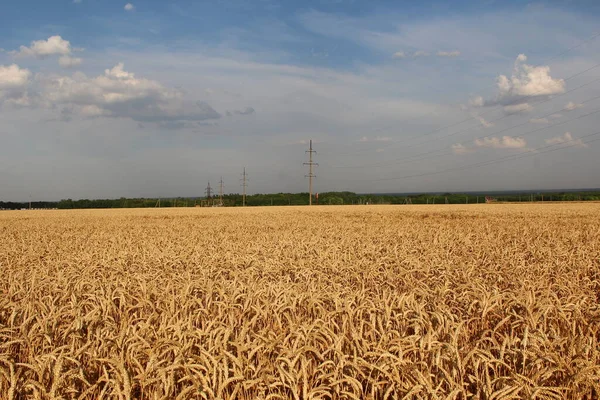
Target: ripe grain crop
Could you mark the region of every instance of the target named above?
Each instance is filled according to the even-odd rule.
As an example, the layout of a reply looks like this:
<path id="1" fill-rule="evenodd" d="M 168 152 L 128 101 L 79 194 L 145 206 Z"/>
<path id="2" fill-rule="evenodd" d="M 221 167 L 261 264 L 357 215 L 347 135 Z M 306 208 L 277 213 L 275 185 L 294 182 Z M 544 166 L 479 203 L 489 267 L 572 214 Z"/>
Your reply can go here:
<path id="1" fill-rule="evenodd" d="M 0 212 L 0 398 L 5 399 L 430 399 L 600 399 L 600 204 L 520 205 L 495 204 L 454 206 L 361 206 L 63 211 Z"/>

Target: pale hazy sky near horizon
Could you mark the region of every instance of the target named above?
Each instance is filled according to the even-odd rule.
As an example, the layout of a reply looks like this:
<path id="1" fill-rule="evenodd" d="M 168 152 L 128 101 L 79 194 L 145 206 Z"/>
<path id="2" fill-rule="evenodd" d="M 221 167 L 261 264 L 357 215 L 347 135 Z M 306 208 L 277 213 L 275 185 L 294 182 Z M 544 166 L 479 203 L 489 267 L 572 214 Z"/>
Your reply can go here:
<path id="1" fill-rule="evenodd" d="M 249 193 L 307 191 L 306 144 L 312 138 L 317 155 L 315 191 L 394 192 L 429 192 L 600 187 L 600 128 L 600 35 L 600 2 L 583 0 L 526 2 L 520 1 L 431 1 L 415 2 L 346 0 L 260 1 L 224 0 L 209 2 L 182 0 L 115 1 L 111 0 L 24 0 L 0 5 L 0 201 L 94 198 L 200 196 L 209 180 L 214 187 L 222 175 L 227 193 L 239 193 L 242 167 L 250 173 Z"/>

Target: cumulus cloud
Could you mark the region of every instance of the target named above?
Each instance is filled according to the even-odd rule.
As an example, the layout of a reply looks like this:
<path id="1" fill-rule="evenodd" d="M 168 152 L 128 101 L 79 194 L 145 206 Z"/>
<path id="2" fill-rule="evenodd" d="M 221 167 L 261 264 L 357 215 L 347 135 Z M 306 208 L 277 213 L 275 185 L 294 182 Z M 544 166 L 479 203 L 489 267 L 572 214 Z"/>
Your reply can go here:
<path id="1" fill-rule="evenodd" d="M 504 106 L 504 109 L 505 113 L 509 114 L 526 113 L 532 110 L 534 108 L 528 103 L 519 103 L 521 104 L 517 104 Z"/>
<path id="2" fill-rule="evenodd" d="M 140 122 L 154 122 L 159 123 L 179 121 L 194 124 L 207 120 L 220 118 L 220 114 L 207 104 L 203 102 L 194 102 L 186 101 L 180 91 L 167 88 L 156 81 L 136 77 L 134 73 L 126 71 L 123 64 L 119 63 L 111 69 L 106 69 L 103 75 L 91 78 L 81 73 L 76 73 L 71 76 L 42 76 L 38 78 L 37 104 L 47 108 L 66 107 L 74 114 L 85 118 L 100 117 L 127 118 Z"/>
<path id="3" fill-rule="evenodd" d="M 423 50 L 418 50 L 420 51 L 416 51 L 413 55 L 415 57 L 422 57 L 429 56 L 429 53 Z"/>
<path id="4" fill-rule="evenodd" d="M 548 118 L 533 118 L 529 120 L 529 122 L 537 124 L 545 124 L 549 123 L 549 122 Z"/>
<path id="5" fill-rule="evenodd" d="M 480 96 L 471 99 L 469 103 L 471 107 L 491 106 L 500 105 L 504 106 L 504 112 L 508 114 L 529 112 L 533 107 L 528 103 L 529 98 L 543 97 L 561 93 L 564 93 L 566 85 L 564 79 L 553 78 L 550 74 L 550 67 L 546 66 L 533 66 L 526 63 L 527 58 L 524 54 L 520 54 L 515 61 L 512 75 L 509 77 L 505 75 L 498 76 L 496 83 L 498 91 L 494 99 L 485 100 Z"/>
<path id="6" fill-rule="evenodd" d="M 544 96 L 562 93 L 565 91 L 565 81 L 562 79 L 551 78 L 549 66 L 534 66 L 526 64 L 527 57 L 523 54 L 520 54 L 515 61 L 513 73 L 510 78 L 504 75 L 500 75 L 497 79 L 497 86 L 499 90 L 499 96 L 502 98 L 516 98 L 526 96 Z"/>
<path id="7" fill-rule="evenodd" d="M 31 74 L 29 70 L 22 68 L 15 64 L 13 64 L 8 66 L 0 65 L 0 104 L 7 103 L 22 106 L 28 105 L 30 101 L 27 92 L 27 88 Z"/>
<path id="8" fill-rule="evenodd" d="M 135 7 L 132 3 L 128 3 L 124 6 L 124 10 L 128 11 L 132 11 L 136 8 Z"/>
<path id="9" fill-rule="evenodd" d="M 584 105 L 580 103 L 575 103 L 571 101 L 567 103 L 564 108 L 566 111 L 570 111 L 583 107 Z"/>
<path id="10" fill-rule="evenodd" d="M 461 54 L 460 51 L 438 51 L 437 54 L 437 56 L 442 57 L 457 57 Z"/>
<path id="11" fill-rule="evenodd" d="M 527 143 L 526 143 L 525 139 L 519 137 L 503 136 L 502 138 L 494 137 L 488 137 L 481 139 L 476 139 L 474 144 L 478 147 L 483 147 L 501 149 L 520 149 L 526 147 Z"/>
<path id="12" fill-rule="evenodd" d="M 28 56 L 43 59 L 52 56 L 59 56 L 59 65 L 64 68 L 70 68 L 78 66 L 82 63 L 82 58 L 72 57 L 72 51 L 81 51 L 84 49 L 73 49 L 69 41 L 64 39 L 60 36 L 56 35 L 50 37 L 46 40 L 33 41 L 29 47 L 24 46 L 20 46 L 19 51 L 14 51 L 10 53 L 17 57 L 26 57 Z"/>
<path id="13" fill-rule="evenodd" d="M 20 68 L 17 64 L 13 64 L 9 66 L 0 65 L 0 90 L 4 90 L 14 88 L 23 87 L 28 83 L 31 73 L 29 70 Z"/>
<path id="14" fill-rule="evenodd" d="M 392 56 L 392 58 L 396 59 L 400 59 L 405 58 L 407 57 L 406 53 L 402 51 L 397 51 L 399 52 L 395 52 Z"/>
<path id="15" fill-rule="evenodd" d="M 547 144 L 552 145 L 566 144 L 575 147 L 585 148 L 589 146 L 583 142 L 580 138 L 574 139 L 569 131 L 564 134 L 564 135 L 544 140 Z"/>
<path id="16" fill-rule="evenodd" d="M 33 41 L 29 47 L 21 46 L 18 52 L 12 52 L 16 56 L 31 56 L 39 58 L 43 58 L 54 55 L 59 55 L 66 56 L 71 54 L 72 49 L 69 41 L 65 40 L 60 36 L 56 35 L 50 37 L 46 40 Z"/>

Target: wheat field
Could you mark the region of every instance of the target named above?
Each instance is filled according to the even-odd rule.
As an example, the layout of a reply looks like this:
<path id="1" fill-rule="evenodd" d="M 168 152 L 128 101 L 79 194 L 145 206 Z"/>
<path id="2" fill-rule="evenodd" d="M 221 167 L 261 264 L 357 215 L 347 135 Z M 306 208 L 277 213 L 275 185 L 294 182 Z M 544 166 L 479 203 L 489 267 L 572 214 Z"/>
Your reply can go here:
<path id="1" fill-rule="evenodd" d="M 600 204 L 512 205 L 488 205 L 291 207 L 1 212 L 0 222 L 0 398 L 5 399 L 573 399 L 600 399 Z"/>

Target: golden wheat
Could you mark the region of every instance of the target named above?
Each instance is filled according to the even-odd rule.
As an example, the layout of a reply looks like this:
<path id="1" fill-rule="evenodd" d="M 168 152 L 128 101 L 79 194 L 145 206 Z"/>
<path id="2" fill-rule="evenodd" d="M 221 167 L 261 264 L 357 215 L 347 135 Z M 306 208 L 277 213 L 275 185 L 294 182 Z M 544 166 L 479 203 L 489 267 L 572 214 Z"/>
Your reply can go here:
<path id="1" fill-rule="evenodd" d="M 540 205 L 497 205 L 457 206 L 378 206 L 290 208 L 113 210 L 109 211 L 25 211 L 0 213 L 0 399 L 67 399 L 90 398 L 139 399 L 393 399 L 405 398 L 490 399 L 595 399 L 600 397 L 600 204 Z"/>

